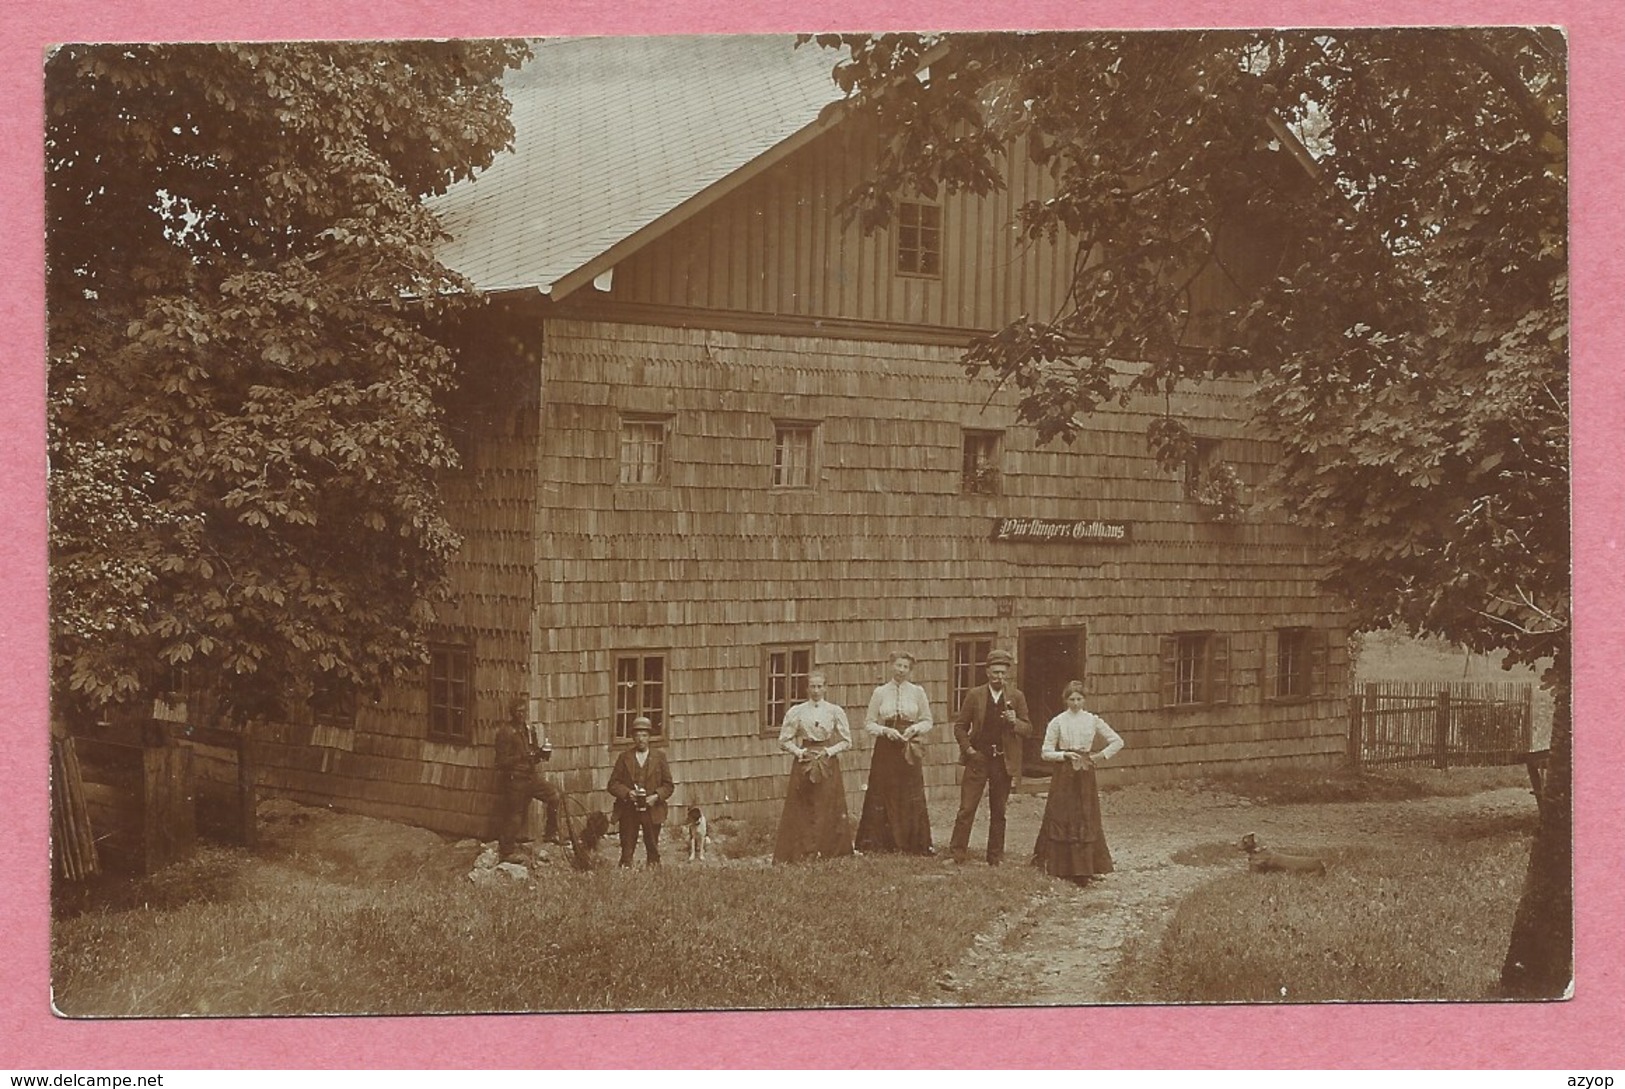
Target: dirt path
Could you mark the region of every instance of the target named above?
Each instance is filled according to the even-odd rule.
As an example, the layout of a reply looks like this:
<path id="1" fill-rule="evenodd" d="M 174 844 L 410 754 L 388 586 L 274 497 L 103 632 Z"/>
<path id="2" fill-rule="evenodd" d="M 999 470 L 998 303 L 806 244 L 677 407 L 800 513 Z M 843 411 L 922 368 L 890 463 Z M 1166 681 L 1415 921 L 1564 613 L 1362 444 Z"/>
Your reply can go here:
<path id="1" fill-rule="evenodd" d="M 1498 827 L 1530 817 L 1536 808 L 1528 789 L 1504 788 L 1458 797 L 1432 797 L 1412 801 L 1261 807 L 1225 794 L 1170 787 L 1130 787 L 1102 795 L 1103 816 L 1117 871 L 1086 890 L 1060 882 L 979 937 L 970 953 L 939 982 L 938 1001 L 972 1005 L 1100 1003 L 1131 941 L 1155 942 L 1182 898 L 1202 883 L 1244 867 L 1236 842 L 1249 830 L 1279 849 L 1314 852 L 1375 842 L 1391 843 L 1435 836 L 1444 825 Z M 1043 806 L 1042 796 L 1012 797 L 1007 838 L 1012 859 L 1021 857 L 1035 837 Z M 951 828 L 952 813 L 933 811 L 933 828 Z M 972 835 L 973 853 L 985 840 L 985 828 Z"/>

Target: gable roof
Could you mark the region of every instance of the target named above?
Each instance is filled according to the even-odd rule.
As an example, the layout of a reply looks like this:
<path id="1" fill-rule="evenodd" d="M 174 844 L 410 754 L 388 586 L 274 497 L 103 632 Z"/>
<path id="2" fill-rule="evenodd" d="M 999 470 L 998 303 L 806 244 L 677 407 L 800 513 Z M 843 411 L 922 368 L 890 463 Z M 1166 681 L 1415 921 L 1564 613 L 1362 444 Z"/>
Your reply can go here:
<path id="1" fill-rule="evenodd" d="M 558 299 L 613 268 L 613 263 L 746 181 L 821 130 L 820 111 L 841 96 L 831 77 L 834 55 L 811 44 L 798 49 L 790 36 L 676 36 L 672 37 L 559 39 L 539 43 L 531 59 L 504 82 L 513 107 L 514 146 L 479 175 L 429 202 L 453 238 L 440 249 L 440 260 L 487 292 L 535 288 Z"/>

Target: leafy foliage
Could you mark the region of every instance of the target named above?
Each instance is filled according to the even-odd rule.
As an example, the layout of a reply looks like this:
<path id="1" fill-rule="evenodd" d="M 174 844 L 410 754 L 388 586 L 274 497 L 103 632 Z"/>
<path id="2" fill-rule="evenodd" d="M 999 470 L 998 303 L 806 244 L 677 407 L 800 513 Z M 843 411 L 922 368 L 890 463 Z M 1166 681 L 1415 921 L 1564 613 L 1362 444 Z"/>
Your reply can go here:
<path id="1" fill-rule="evenodd" d="M 1019 209 L 1027 236 L 1076 239 L 1078 258 L 1068 308 L 1044 322 L 1025 318 L 976 342 L 965 362 L 1021 391 L 1020 412 L 1044 440 L 1071 437 L 1097 408 L 1136 395 L 1162 395 L 1204 375 L 1245 373 L 1258 377 L 1257 424 L 1285 450 L 1274 488 L 1292 515 L 1323 530 L 1335 562 L 1333 581 L 1360 610 L 1360 627 L 1402 622 L 1478 649 L 1507 647 L 1520 662 L 1553 655 L 1568 634 L 1567 439 L 1566 113 L 1564 44 L 1553 33 L 1518 29 L 824 36 L 819 43 L 850 51 L 835 71 L 852 109 L 878 124 L 883 142 L 878 177 L 849 196 L 848 207 L 870 225 L 886 221 L 897 193 L 988 192 L 1001 186 L 1005 155 L 1024 154 L 1054 177 L 1054 193 Z M 1199 314 L 1190 303 L 1196 275 L 1216 266 L 1236 285 L 1241 302 L 1222 314 Z M 1148 436 L 1163 458 L 1178 463 L 1189 432 L 1169 417 Z"/>
<path id="2" fill-rule="evenodd" d="M 1098 406 L 1139 395 L 1162 395 L 1209 374 L 1256 378 L 1255 432 L 1281 444 L 1272 490 L 1292 517 L 1320 531 L 1332 586 L 1349 600 L 1362 630 L 1398 624 L 1482 651 L 1505 647 L 1509 664 L 1551 658 L 1556 711 L 1541 827 L 1503 978 L 1510 994 L 1559 995 L 1570 978 L 1569 518 L 1566 44 L 1556 31 L 1522 28 L 821 36 L 818 43 L 847 50 L 834 73 L 851 109 L 881 130 L 879 175 L 848 202 L 865 223 L 885 222 L 895 193 L 988 192 L 1002 185 L 1004 157 L 1022 153 L 1051 174 L 1055 191 L 1020 208 L 1027 236 L 1075 239 L 1078 254 L 1068 305 L 1044 322 L 1026 318 L 974 344 L 965 363 L 1020 390 L 1020 412 L 1043 440 L 1074 435 Z M 1224 273 L 1241 302 L 1213 314 L 1194 306 L 1192 286 L 1206 270 Z M 1164 462 L 1178 461 L 1189 432 L 1170 416 L 1148 436 Z"/>
<path id="3" fill-rule="evenodd" d="M 216 681 L 244 708 L 260 705 L 317 673 L 365 684 L 418 660 L 429 608 L 458 540 L 441 513 L 434 479 L 455 462 L 437 400 L 455 383 L 454 354 L 431 333 L 464 284 L 434 259 L 442 231 L 420 199 L 479 169 L 513 138 L 499 76 L 529 54 L 521 42 L 67 45 L 46 62 L 51 566 L 54 677 L 59 692 L 91 707 L 148 693 L 165 664 L 186 666 L 197 683 Z"/>

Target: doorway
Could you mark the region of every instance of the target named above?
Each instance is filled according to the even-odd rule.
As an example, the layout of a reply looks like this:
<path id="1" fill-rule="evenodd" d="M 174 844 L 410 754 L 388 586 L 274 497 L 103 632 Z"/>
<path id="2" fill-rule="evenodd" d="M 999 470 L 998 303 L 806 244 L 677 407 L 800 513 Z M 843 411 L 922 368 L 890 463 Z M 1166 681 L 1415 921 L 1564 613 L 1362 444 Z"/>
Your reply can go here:
<path id="1" fill-rule="evenodd" d="M 1068 681 L 1085 679 L 1085 628 L 1026 629 L 1019 634 L 1017 685 L 1025 695 L 1035 735 L 1024 742 L 1023 777 L 1048 777 L 1053 770 L 1040 757 L 1044 730 L 1050 720 L 1066 707 L 1061 693 Z"/>

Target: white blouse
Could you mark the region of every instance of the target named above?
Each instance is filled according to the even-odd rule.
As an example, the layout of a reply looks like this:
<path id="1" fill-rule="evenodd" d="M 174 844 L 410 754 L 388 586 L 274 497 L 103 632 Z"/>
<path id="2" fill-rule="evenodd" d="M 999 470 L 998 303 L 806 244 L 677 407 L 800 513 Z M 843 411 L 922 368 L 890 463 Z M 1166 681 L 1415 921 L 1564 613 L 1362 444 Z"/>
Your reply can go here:
<path id="1" fill-rule="evenodd" d="M 1096 761 L 1107 760 L 1123 748 L 1124 741 L 1102 718 L 1088 711 L 1075 711 L 1068 709 L 1052 718 L 1046 728 L 1040 757 L 1046 761 L 1059 762 L 1065 760 L 1067 752 L 1090 753 L 1098 736 L 1106 741 L 1105 747 L 1093 755 Z"/>
<path id="2" fill-rule="evenodd" d="M 904 726 L 914 725 L 916 736 L 928 732 L 933 725 L 929 701 L 923 687 L 913 683 L 891 681 L 876 687 L 869 702 L 865 722 L 866 733 L 879 737 L 895 715 L 904 719 Z"/>
<path id="3" fill-rule="evenodd" d="M 834 755 L 851 747 L 852 741 L 847 715 L 839 705 L 826 701 L 806 701 L 792 707 L 786 714 L 779 736 L 781 747 L 793 754 L 800 755 L 803 741 L 823 745 L 825 754 Z"/>

